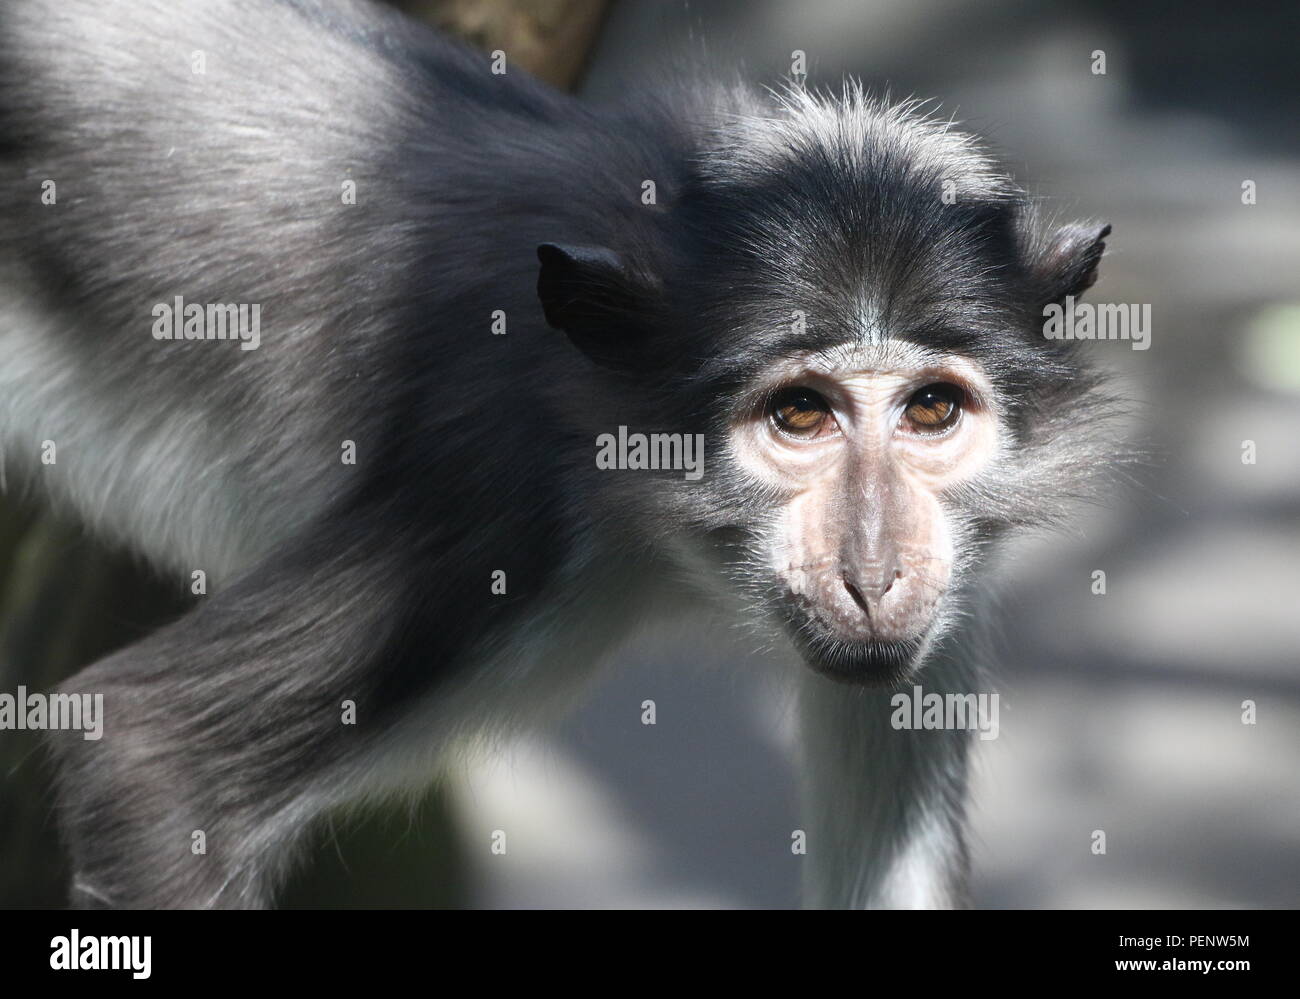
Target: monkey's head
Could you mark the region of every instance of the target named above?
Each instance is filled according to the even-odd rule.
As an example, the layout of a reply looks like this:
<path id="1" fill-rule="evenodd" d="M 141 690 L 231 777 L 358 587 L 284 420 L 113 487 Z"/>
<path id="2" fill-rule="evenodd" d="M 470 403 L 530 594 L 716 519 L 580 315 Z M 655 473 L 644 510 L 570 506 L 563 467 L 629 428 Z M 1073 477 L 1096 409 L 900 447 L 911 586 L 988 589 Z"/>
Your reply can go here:
<path id="1" fill-rule="evenodd" d="M 1092 285 L 1109 226 L 1077 224 L 1052 229 L 1038 222 L 1027 197 L 966 137 L 905 107 L 879 105 L 852 88 L 842 101 L 827 101 L 793 90 L 774 109 L 727 119 L 684 175 L 662 184 L 645 226 L 596 246 L 543 245 L 539 289 L 547 318 L 591 358 L 587 390 L 604 399 L 604 427 L 705 436 L 705 474 L 698 482 L 666 470 L 611 476 L 620 507 L 656 515 L 666 537 L 691 536 L 752 607 L 785 630 L 813 669 L 844 682 L 894 683 L 910 677 L 954 620 L 977 581 L 970 572 L 1007 527 L 1049 521 L 1100 464 L 1108 444 L 1095 432 L 1107 407 L 1074 342 L 1044 338 L 1044 308 Z"/>

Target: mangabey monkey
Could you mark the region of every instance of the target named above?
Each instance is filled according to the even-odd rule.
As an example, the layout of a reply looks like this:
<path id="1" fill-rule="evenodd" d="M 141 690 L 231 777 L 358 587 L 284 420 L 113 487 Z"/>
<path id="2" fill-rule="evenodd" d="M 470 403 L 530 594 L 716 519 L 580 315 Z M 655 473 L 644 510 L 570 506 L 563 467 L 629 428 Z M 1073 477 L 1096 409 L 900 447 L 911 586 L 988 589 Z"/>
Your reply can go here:
<path id="1" fill-rule="evenodd" d="M 628 623 L 707 598 L 771 642 L 786 634 L 804 661 L 801 700 L 810 904 L 928 906 L 964 900 L 963 794 L 969 733 L 891 729 L 891 688 L 914 679 L 938 693 L 979 689 L 953 622 L 983 588 L 975 569 L 1005 527 L 1037 522 L 1080 487 L 1104 454 L 1092 433 L 1101 398 L 1073 343 L 1041 336 L 1042 308 L 1092 284 L 1107 228 L 1073 224 L 1044 236 L 1026 197 L 965 134 L 848 86 L 838 98 L 693 83 L 611 108 L 589 106 L 362 0 L 8 0 L 0 17 L 3 283 L 0 323 L 0 424 L 6 464 L 111 541 L 125 542 L 170 573 L 207 572 L 210 590 L 182 620 L 78 673 L 63 690 L 104 694 L 104 738 L 54 734 L 59 815 L 75 868 L 74 905 L 267 906 L 305 825 L 328 808 L 427 780 L 436 759 L 467 733 L 563 703 Z M 626 432 L 704 435 L 704 471 L 597 468 L 597 437 Z M 260 327 L 212 331 L 230 304 L 260 307 Z M 193 831 L 205 831 L 207 855 L 191 853 Z M 159 324 L 179 296 L 173 336 Z"/>

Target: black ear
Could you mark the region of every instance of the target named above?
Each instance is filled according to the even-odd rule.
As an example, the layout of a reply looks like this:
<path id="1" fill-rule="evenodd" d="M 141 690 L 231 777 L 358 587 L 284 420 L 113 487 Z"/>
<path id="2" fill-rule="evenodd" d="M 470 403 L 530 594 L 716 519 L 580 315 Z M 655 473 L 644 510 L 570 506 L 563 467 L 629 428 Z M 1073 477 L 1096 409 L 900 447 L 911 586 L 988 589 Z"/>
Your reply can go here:
<path id="1" fill-rule="evenodd" d="M 540 267 L 537 289 L 548 325 L 566 333 L 575 344 L 596 362 L 608 366 L 617 366 L 637 351 L 654 292 L 648 282 L 634 275 L 615 251 L 602 247 L 583 247 L 543 243 L 537 249 Z"/>
<path id="2" fill-rule="evenodd" d="M 1096 282 L 1101 258 L 1105 249 L 1104 239 L 1112 232 L 1110 224 L 1088 223 L 1074 223 L 1062 227 L 1053 238 L 1036 269 L 1040 282 L 1043 304 L 1062 302 L 1066 296 L 1079 296 Z"/>

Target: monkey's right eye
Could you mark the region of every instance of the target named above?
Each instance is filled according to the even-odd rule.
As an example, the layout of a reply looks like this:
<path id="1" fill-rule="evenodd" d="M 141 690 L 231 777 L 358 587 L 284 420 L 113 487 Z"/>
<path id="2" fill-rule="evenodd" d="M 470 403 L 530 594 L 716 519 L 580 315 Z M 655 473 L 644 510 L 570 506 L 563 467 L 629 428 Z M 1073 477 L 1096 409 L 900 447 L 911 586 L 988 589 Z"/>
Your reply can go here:
<path id="1" fill-rule="evenodd" d="M 793 387 L 780 390 L 772 398 L 769 409 L 773 423 L 786 434 L 802 438 L 812 438 L 834 429 L 834 421 L 830 413 L 830 407 L 822 396 L 813 390 L 801 387 Z"/>

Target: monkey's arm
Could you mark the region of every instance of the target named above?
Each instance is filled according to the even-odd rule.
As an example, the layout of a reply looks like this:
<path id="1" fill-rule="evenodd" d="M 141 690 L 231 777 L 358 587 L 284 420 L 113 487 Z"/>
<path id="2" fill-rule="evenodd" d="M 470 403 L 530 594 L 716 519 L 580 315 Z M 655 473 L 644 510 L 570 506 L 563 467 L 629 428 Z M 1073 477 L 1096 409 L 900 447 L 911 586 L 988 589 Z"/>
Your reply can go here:
<path id="1" fill-rule="evenodd" d="M 272 887 L 306 821 L 344 796 L 360 765 L 375 749 L 385 712 L 383 684 L 402 657 L 402 613 L 382 586 L 393 552 L 368 554 L 330 528 L 290 550 L 281 552 L 158 633 L 84 670 L 63 685 L 63 692 L 103 694 L 103 735 L 98 741 L 86 741 L 78 730 L 50 733 L 57 761 L 58 802 L 74 864 L 73 905 L 123 907 L 259 907 L 269 904 Z M 355 702 L 357 723 L 348 725 L 345 701 Z"/>
<path id="2" fill-rule="evenodd" d="M 808 672 L 801 681 L 799 711 L 804 813 L 806 817 L 808 865 L 805 871 L 805 905 L 826 908 L 940 908 L 966 905 L 967 854 L 963 832 L 964 794 L 970 733 L 950 730 L 894 730 L 891 723 L 893 689 L 849 687 Z M 941 658 L 927 666 L 918 680 L 926 692 L 964 692 L 973 689 L 961 665 Z"/>

